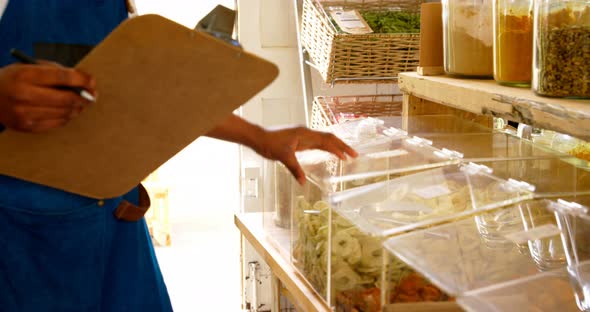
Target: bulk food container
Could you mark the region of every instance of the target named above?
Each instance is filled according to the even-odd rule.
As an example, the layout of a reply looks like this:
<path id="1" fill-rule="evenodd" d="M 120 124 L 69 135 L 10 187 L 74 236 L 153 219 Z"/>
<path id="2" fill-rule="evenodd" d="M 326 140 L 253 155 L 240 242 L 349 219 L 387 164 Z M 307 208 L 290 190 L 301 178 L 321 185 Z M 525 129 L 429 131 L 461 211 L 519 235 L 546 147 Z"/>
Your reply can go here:
<path id="1" fill-rule="evenodd" d="M 574 312 L 585 311 L 578 307 L 575 292 L 569 281 L 568 275 L 565 269 L 541 273 L 515 280 L 468 292 L 464 295 L 458 298 L 457 301 L 464 310 L 470 312 L 495 312 L 499 311 L 508 312 L 535 311 L 533 312 Z M 590 264 L 585 264 L 587 268 Z"/>
<path id="2" fill-rule="evenodd" d="M 383 120 L 386 127 L 393 127 L 408 131 L 410 135 L 420 135 L 424 133 L 436 132 L 447 133 L 459 133 L 490 132 L 492 125 L 484 125 L 451 115 L 415 115 L 402 117 L 402 104 L 403 96 L 399 94 L 390 94 L 386 95 L 329 96 L 319 96 L 314 99 L 310 127 L 314 129 L 321 129 L 337 124 L 341 124 L 353 129 L 360 120 L 370 117 Z"/>
<path id="3" fill-rule="evenodd" d="M 342 162 L 331 154 L 319 151 L 311 151 L 299 154 L 299 162 L 310 165 L 305 169 L 316 175 L 316 183 L 324 183 L 321 178 L 332 176 L 347 176 L 365 173 L 372 175 L 371 171 L 377 176 L 383 175 L 379 171 L 387 170 L 389 157 L 398 157 L 403 156 L 395 147 L 408 137 L 406 132 L 395 129 L 386 128 L 381 126 L 382 123 L 375 119 L 368 119 L 361 123 L 357 123 L 357 127 L 350 133 L 346 132 L 338 133 L 341 139 L 354 148 L 361 156 L 358 160 L 342 163 L 342 172 L 337 168 Z M 263 206 L 264 214 L 263 226 L 268 233 L 274 233 L 271 238 L 283 237 L 281 229 L 289 229 L 291 225 L 291 202 L 292 196 L 288 191 L 296 187 L 297 183 L 290 172 L 277 163 L 272 168 L 271 182 L 272 190 L 268 190 L 271 200 L 267 199 Z M 417 144 L 431 144 L 428 140 L 414 139 Z M 281 252 L 287 250 L 287 255 L 290 255 L 289 249 L 280 248 Z M 279 243 L 280 246 L 289 246 L 291 245 Z M 415 164 L 420 164 L 420 160 Z"/>
<path id="4" fill-rule="evenodd" d="M 523 200 L 531 197 L 530 189 L 515 181 L 504 181 L 493 176 L 486 168 L 473 164 L 461 165 L 452 165 L 403 176 L 394 179 L 333 193 L 328 198 L 331 204 L 323 203 L 321 207 L 314 207 L 330 226 L 323 227 L 318 232 L 329 239 L 321 243 L 321 255 L 315 254 L 318 241 L 306 241 L 304 254 L 321 263 L 325 271 L 316 272 L 316 277 L 324 283 L 331 303 L 339 311 L 380 311 L 392 308 L 384 305 L 412 302 L 436 302 L 453 300 L 449 295 L 441 291 L 397 258 L 385 259 L 382 244 L 387 237 L 449 221 L 474 212 Z M 447 304 L 431 308 L 433 312 L 449 308 Z"/>
<path id="5" fill-rule="evenodd" d="M 389 170 L 389 157 L 394 158 L 404 156 L 405 151 L 401 151 L 397 149 L 406 139 L 410 139 L 405 132 L 377 126 L 374 120 L 367 120 L 356 132 L 340 137 L 360 154 L 358 158 L 343 162 L 338 159 L 333 155 L 323 151 L 309 151 L 298 154 L 298 160 L 303 166 L 307 174 L 317 185 L 329 189 L 329 182 L 322 179 L 341 176 L 346 177 L 366 173 L 370 176 L 381 178 L 380 175 L 388 175 L 380 172 Z M 272 167 L 271 181 L 272 189 L 268 191 L 272 201 L 263 205 L 264 214 L 263 225 L 267 233 L 275 233 L 282 237 L 280 229 L 290 229 L 291 224 L 292 190 L 298 188 L 298 183 L 289 171 L 279 163 L 275 163 Z M 420 159 L 408 165 L 418 167 L 425 163 L 441 161 L 445 164 L 446 160 L 435 155 L 436 159 Z M 418 145 L 427 145 L 432 142 L 419 139 L 410 140 Z M 291 245 L 288 240 L 286 244 L 278 244 L 284 247 Z M 430 150 L 431 154 L 437 150 Z M 271 237 L 276 240 L 276 235 Z"/>
<path id="6" fill-rule="evenodd" d="M 447 148 L 463 154 L 464 161 L 474 161 L 506 159 L 528 159 L 551 158 L 559 157 L 566 158 L 571 158 L 571 155 L 565 154 L 552 150 L 538 146 L 529 141 L 501 132 L 494 132 L 492 133 L 458 134 L 454 135 L 438 134 L 425 135 L 423 136 L 433 141 L 433 146 L 442 149 Z"/>
<path id="7" fill-rule="evenodd" d="M 493 132 L 492 128 L 451 115 L 416 115 L 407 117 L 395 116 L 388 116 L 359 118 L 354 120 L 350 120 L 323 128 L 323 131 L 331 132 L 344 139 L 355 136 L 359 132 L 359 128 L 363 128 L 366 123 L 374 124 L 376 128 L 381 131 L 392 128 L 404 131 L 410 136 L 415 136 L 427 138 L 433 135 L 443 135 L 470 134 L 475 133 L 480 134 Z"/>
<path id="8" fill-rule="evenodd" d="M 507 207 L 485 212 L 446 224 L 390 238 L 384 244 L 391 256 L 397 257 L 425 276 L 449 295 L 456 297 L 458 302 L 465 308 L 472 311 L 558 311 L 559 301 L 565 306 L 576 306 L 572 294 L 572 288 L 563 276 L 553 279 L 553 271 L 566 268 L 566 250 L 562 236 L 566 233 L 559 221 L 560 216 L 565 215 L 569 218 L 578 219 L 577 213 L 572 213 L 568 202 L 544 200 L 530 200 Z M 536 284 L 542 281 L 547 282 L 547 289 L 543 290 L 544 284 Z M 555 288 L 555 294 L 546 291 Z M 540 250 L 545 252 L 541 255 L 537 254 Z M 508 287 L 514 292 L 507 292 Z M 535 279 L 536 283 L 528 283 Z M 512 286 L 520 284 L 520 288 Z"/>
<path id="9" fill-rule="evenodd" d="M 493 77 L 493 13 L 492 4 L 494 0 L 442 0 L 443 10 L 443 34 L 444 56 L 444 68 L 446 73 L 456 75 L 478 77 Z"/>
<path id="10" fill-rule="evenodd" d="M 581 166 L 577 166 L 578 159 L 572 157 L 566 158 L 513 159 L 480 160 L 478 163 L 483 164 L 493 169 L 495 175 L 501 178 L 506 179 L 512 178 L 518 180 L 528 182 L 536 187 L 535 196 L 539 198 L 557 198 L 567 196 L 581 195 L 590 193 L 590 168 Z"/>
<path id="11" fill-rule="evenodd" d="M 540 95 L 556 97 L 590 97 L 590 2 L 583 0 L 539 0 L 535 2 L 534 47 L 534 64 L 532 80 L 533 90 Z"/>
<path id="12" fill-rule="evenodd" d="M 542 132 L 536 135 L 532 136 L 532 140 L 537 146 L 573 156 L 578 159 L 577 164 L 580 166 L 590 167 L 590 143 L 584 141 L 576 138 L 569 135 L 547 130 L 543 130 Z"/>
<path id="13" fill-rule="evenodd" d="M 415 172 L 457 163 L 461 160 L 451 153 L 445 153 L 430 146 L 427 140 L 397 136 L 389 139 L 385 145 L 381 141 L 377 147 L 364 143 L 361 153 L 356 159 L 341 161 L 330 154 L 319 151 L 309 151 L 298 153 L 298 159 L 302 166 L 307 178 L 307 183 L 302 187 L 290 177 L 290 173 L 282 165 L 277 165 L 277 181 L 283 181 L 276 189 L 275 195 L 277 211 L 272 211 L 265 221 L 265 228 L 275 227 L 280 224 L 277 220 L 278 215 L 282 218 L 290 212 L 290 220 L 280 220 L 285 224 L 289 224 L 291 229 L 291 245 L 282 247 L 291 252 L 293 265 L 323 298 L 333 305 L 333 297 L 329 286 L 330 262 L 330 224 L 336 224 L 339 220 L 332 220 L 330 198 L 331 194 L 394 178 Z"/>
<path id="14" fill-rule="evenodd" d="M 533 43 L 533 0 L 494 0 L 494 78 L 498 83 L 511 86 L 517 86 L 526 87 L 530 86 L 532 67 Z"/>

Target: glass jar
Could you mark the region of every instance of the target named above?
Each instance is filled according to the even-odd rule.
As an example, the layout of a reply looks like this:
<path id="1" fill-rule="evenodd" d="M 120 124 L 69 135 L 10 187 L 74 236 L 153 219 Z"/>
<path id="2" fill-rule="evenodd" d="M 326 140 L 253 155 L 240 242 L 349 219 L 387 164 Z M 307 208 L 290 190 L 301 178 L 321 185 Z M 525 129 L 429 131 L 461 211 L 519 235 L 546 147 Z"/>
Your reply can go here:
<path id="1" fill-rule="evenodd" d="M 492 0 L 442 0 L 443 8 L 443 33 L 444 55 L 444 67 L 446 73 L 460 76 L 481 77 L 493 77 L 493 31 L 492 27 L 493 17 Z"/>
<path id="2" fill-rule="evenodd" d="M 536 0 L 535 4 L 534 27 L 534 64 L 532 82 L 533 90 L 539 95 L 555 97 L 590 97 L 590 1 L 585 0 Z"/>
<path id="3" fill-rule="evenodd" d="M 494 5 L 494 79 L 500 84 L 512 86 L 529 87 L 530 85 L 532 71 L 533 37 L 533 0 L 495 0 Z"/>

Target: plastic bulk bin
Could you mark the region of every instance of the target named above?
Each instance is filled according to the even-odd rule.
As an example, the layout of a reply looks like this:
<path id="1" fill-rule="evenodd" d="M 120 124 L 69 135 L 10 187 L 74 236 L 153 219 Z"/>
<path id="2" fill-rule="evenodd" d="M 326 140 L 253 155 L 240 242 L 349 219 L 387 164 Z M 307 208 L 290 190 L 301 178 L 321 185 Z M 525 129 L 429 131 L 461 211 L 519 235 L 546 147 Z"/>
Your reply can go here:
<path id="1" fill-rule="evenodd" d="M 573 196 L 577 194 L 590 194 L 590 168 L 575 166 L 576 158 L 545 158 L 541 159 L 515 159 L 483 160 L 477 162 L 493 169 L 495 175 L 501 178 L 506 179 L 510 178 L 522 181 L 528 182 L 536 187 L 535 194 L 538 198 L 557 198 L 567 196 Z"/>
<path id="2" fill-rule="evenodd" d="M 530 200 L 506 208 L 498 209 L 446 224 L 398 236 L 387 240 L 384 245 L 391 253 L 404 261 L 423 274 L 439 287 L 448 293 L 459 298 L 473 291 L 536 275 L 542 272 L 565 268 L 566 264 L 566 254 L 562 239 L 563 231 L 558 224 L 558 215 L 563 213 L 572 215 L 561 203 L 548 200 Z"/>
<path id="3" fill-rule="evenodd" d="M 430 146 L 428 141 L 417 138 L 398 137 L 385 144 L 378 144 L 378 147 L 365 145 L 357 159 L 341 161 L 329 154 L 318 151 L 310 151 L 299 153 L 298 158 L 309 181 L 303 187 L 292 181 L 290 185 L 291 189 L 277 189 L 277 195 L 291 212 L 291 247 L 293 264 L 320 295 L 330 303 L 334 303 L 328 277 L 330 273 L 330 225 L 342 221 L 343 226 L 349 227 L 344 220 L 332 219 L 331 207 L 329 199 L 333 193 L 357 188 L 421 171 L 457 163 L 461 160 L 450 153 L 445 153 Z M 281 166 L 279 170 L 285 174 L 286 169 Z"/>
<path id="4" fill-rule="evenodd" d="M 445 135 L 434 134 L 424 136 L 433 142 L 433 146 L 442 149 L 450 149 L 463 154 L 464 161 L 472 161 L 477 162 L 483 160 L 512 159 L 527 159 L 550 158 L 560 157 L 567 158 L 572 156 L 539 147 L 531 142 L 505 133 L 497 132 L 492 133 Z"/>
<path id="5" fill-rule="evenodd" d="M 366 127 L 358 136 L 347 138 L 346 142 L 356 149 L 360 156 L 354 160 L 343 162 L 333 155 L 329 153 L 317 150 L 303 152 L 298 154 L 299 161 L 303 166 L 315 190 L 320 187 L 329 189 L 329 181 L 324 181 L 324 178 L 347 176 L 354 173 L 376 172 L 374 179 L 383 179 L 378 173 L 385 170 L 389 167 L 389 158 L 394 158 L 403 155 L 397 155 L 397 147 L 402 145 L 402 141 L 408 139 L 406 132 L 393 129 L 377 128 L 372 123 L 366 123 Z M 291 255 L 291 238 L 290 240 L 292 207 L 296 206 L 296 198 L 301 189 L 291 173 L 280 163 L 276 162 L 270 163 L 266 162 L 264 168 L 271 172 L 263 176 L 270 178 L 269 188 L 266 184 L 262 192 L 264 196 L 262 219 L 263 228 L 270 240 L 281 253 L 288 259 Z M 449 158 L 424 155 L 421 159 L 410 162 L 418 167 L 424 163 L 440 161 L 444 164 Z M 352 183 L 370 183 L 371 177 L 365 182 L 361 179 Z M 426 147 L 427 153 L 433 153 L 438 150 Z M 403 165 L 398 161 L 397 166 L 403 169 Z M 253 185 L 249 189 L 256 189 L 259 185 Z M 429 142 L 420 141 L 424 144 L 416 144 L 420 146 Z M 245 183 L 255 183 L 257 181 L 251 182 L 249 180 Z M 317 191 L 320 199 L 321 192 Z M 389 153 L 385 156 L 382 152 Z M 377 155 L 371 153 L 382 153 Z"/>
<path id="6" fill-rule="evenodd" d="M 525 183 L 514 180 L 506 180 L 495 177 L 491 168 L 473 163 L 468 164 L 452 165 L 412 174 L 390 180 L 332 194 L 330 198 L 334 205 L 335 212 L 347 219 L 364 232 L 376 237 L 385 237 L 426 226 L 451 221 L 456 218 L 470 215 L 480 211 L 504 206 L 532 198 L 534 187 Z"/>
<path id="7" fill-rule="evenodd" d="M 336 133 L 337 135 L 346 137 L 354 134 L 360 123 L 367 119 L 371 119 L 380 121 L 380 126 L 384 128 L 394 128 L 406 131 L 408 135 L 412 136 L 427 137 L 432 134 L 462 134 L 485 133 L 491 133 L 493 130 L 480 124 L 452 115 L 416 115 L 407 117 L 397 116 L 385 116 L 360 118 L 335 124 L 325 128 Z"/>
<path id="8" fill-rule="evenodd" d="M 552 205 L 553 213 L 545 216 L 552 216 L 560 231 L 563 248 L 553 247 L 553 253 L 559 252 L 561 257 L 565 259 L 566 267 L 559 270 L 544 273 L 521 279 L 467 292 L 458 298 L 458 302 L 468 311 L 522 311 L 526 305 L 528 311 L 590 311 L 590 248 L 588 242 L 590 235 L 590 212 L 588 208 L 590 201 L 590 196 L 578 196 L 571 199 L 576 202 L 569 202 L 560 200 Z M 548 238 L 528 242 L 532 258 L 536 260 L 534 246 L 543 245 L 549 246 L 547 242 Z M 552 237 L 549 242 L 557 241 L 557 237 Z"/>
<path id="9" fill-rule="evenodd" d="M 462 155 L 450 150 L 443 151 L 432 147 L 431 141 L 415 137 L 396 137 L 382 140 L 376 140 L 371 142 L 353 145 L 359 154 L 357 158 L 344 161 L 338 160 L 334 155 L 321 151 L 313 151 L 298 153 L 297 157 L 308 178 L 332 192 L 340 191 L 392 178 L 410 172 L 440 167 L 446 165 L 460 163 Z"/>
<path id="10" fill-rule="evenodd" d="M 572 159 L 571 155 L 552 150 L 503 132 L 492 132 L 490 128 L 485 131 L 480 131 L 476 129 L 482 129 L 480 125 L 451 116 L 412 116 L 408 117 L 408 125 L 405 125 L 406 130 L 401 130 L 402 124 L 402 117 L 363 118 L 334 125 L 325 129 L 333 133 L 348 142 L 354 143 L 360 129 L 365 128 L 365 124 L 372 124 L 376 132 L 391 131 L 404 131 L 410 135 L 418 135 L 432 142 L 435 147 L 443 150 L 447 149 L 458 152 L 463 155 L 464 161 L 470 161 L 504 159 L 528 159 L 558 157 Z M 439 120 L 441 127 L 433 126 L 435 120 Z"/>
<path id="11" fill-rule="evenodd" d="M 539 312 L 575 312 L 584 311 L 578 308 L 574 291 L 569 282 L 567 274 L 565 269 L 553 272 L 547 272 L 516 280 L 496 285 L 470 292 L 456 300 L 467 312 L 495 312 L 499 311 L 508 312 L 520 312 L 524 311 Z"/>
<path id="12" fill-rule="evenodd" d="M 538 134 L 532 136 L 532 141 L 541 148 L 543 148 L 561 153 L 570 155 L 577 158 L 572 158 L 573 162 L 572 163 L 578 166 L 590 168 L 590 143 L 584 141 L 566 134 L 562 134 L 547 130 L 543 130 Z"/>
<path id="13" fill-rule="evenodd" d="M 327 283 L 332 301 L 339 311 L 381 311 L 384 303 L 427 302 L 447 301 L 451 299 L 448 295 L 438 289 L 402 261 L 396 258 L 385 259 L 383 251 L 383 241 L 389 236 L 453 220 L 481 209 L 489 209 L 526 199 L 531 197 L 530 189 L 514 181 L 505 181 L 495 178 L 487 168 L 473 164 L 452 165 L 412 174 L 389 180 L 335 193 L 330 196 L 332 206 L 325 204 L 321 214 L 332 226 L 325 229 L 332 243 L 324 248 L 330 267 Z"/>

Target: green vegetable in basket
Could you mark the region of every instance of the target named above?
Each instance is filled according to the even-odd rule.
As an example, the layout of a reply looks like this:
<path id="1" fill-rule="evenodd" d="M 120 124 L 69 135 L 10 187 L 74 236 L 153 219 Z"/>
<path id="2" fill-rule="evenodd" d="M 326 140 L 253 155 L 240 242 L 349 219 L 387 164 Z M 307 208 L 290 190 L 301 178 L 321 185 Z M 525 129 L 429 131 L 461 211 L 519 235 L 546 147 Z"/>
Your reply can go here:
<path id="1" fill-rule="evenodd" d="M 360 13 L 362 16 L 375 33 L 419 33 L 420 29 L 420 14 L 416 13 L 390 11 L 380 12 L 368 11 Z"/>

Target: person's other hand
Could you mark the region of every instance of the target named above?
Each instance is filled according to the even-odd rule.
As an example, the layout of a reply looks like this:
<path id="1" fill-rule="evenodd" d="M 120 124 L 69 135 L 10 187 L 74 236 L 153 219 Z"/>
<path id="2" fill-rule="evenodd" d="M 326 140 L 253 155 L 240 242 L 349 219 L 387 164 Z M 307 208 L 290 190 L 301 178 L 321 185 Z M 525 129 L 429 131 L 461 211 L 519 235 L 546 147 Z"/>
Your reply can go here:
<path id="1" fill-rule="evenodd" d="M 95 81 L 88 75 L 74 69 L 62 67 L 54 64 L 44 63 L 39 65 L 13 64 L 0 68 L 0 123 L 9 128 L 20 131 L 33 132 L 42 132 L 63 126 L 70 120 L 78 115 L 90 102 L 72 91 L 60 89 L 57 87 L 80 87 L 95 95 Z"/>
<path id="2" fill-rule="evenodd" d="M 292 128 L 272 131 L 265 131 L 259 141 L 258 147 L 254 150 L 265 158 L 282 162 L 290 171 L 300 184 L 304 184 L 306 179 L 303 171 L 295 156 L 295 152 L 310 149 L 320 149 L 332 153 L 344 161 L 348 156 L 356 158 L 357 154 L 351 147 L 347 145 L 331 133 L 319 132 L 303 127 Z"/>

